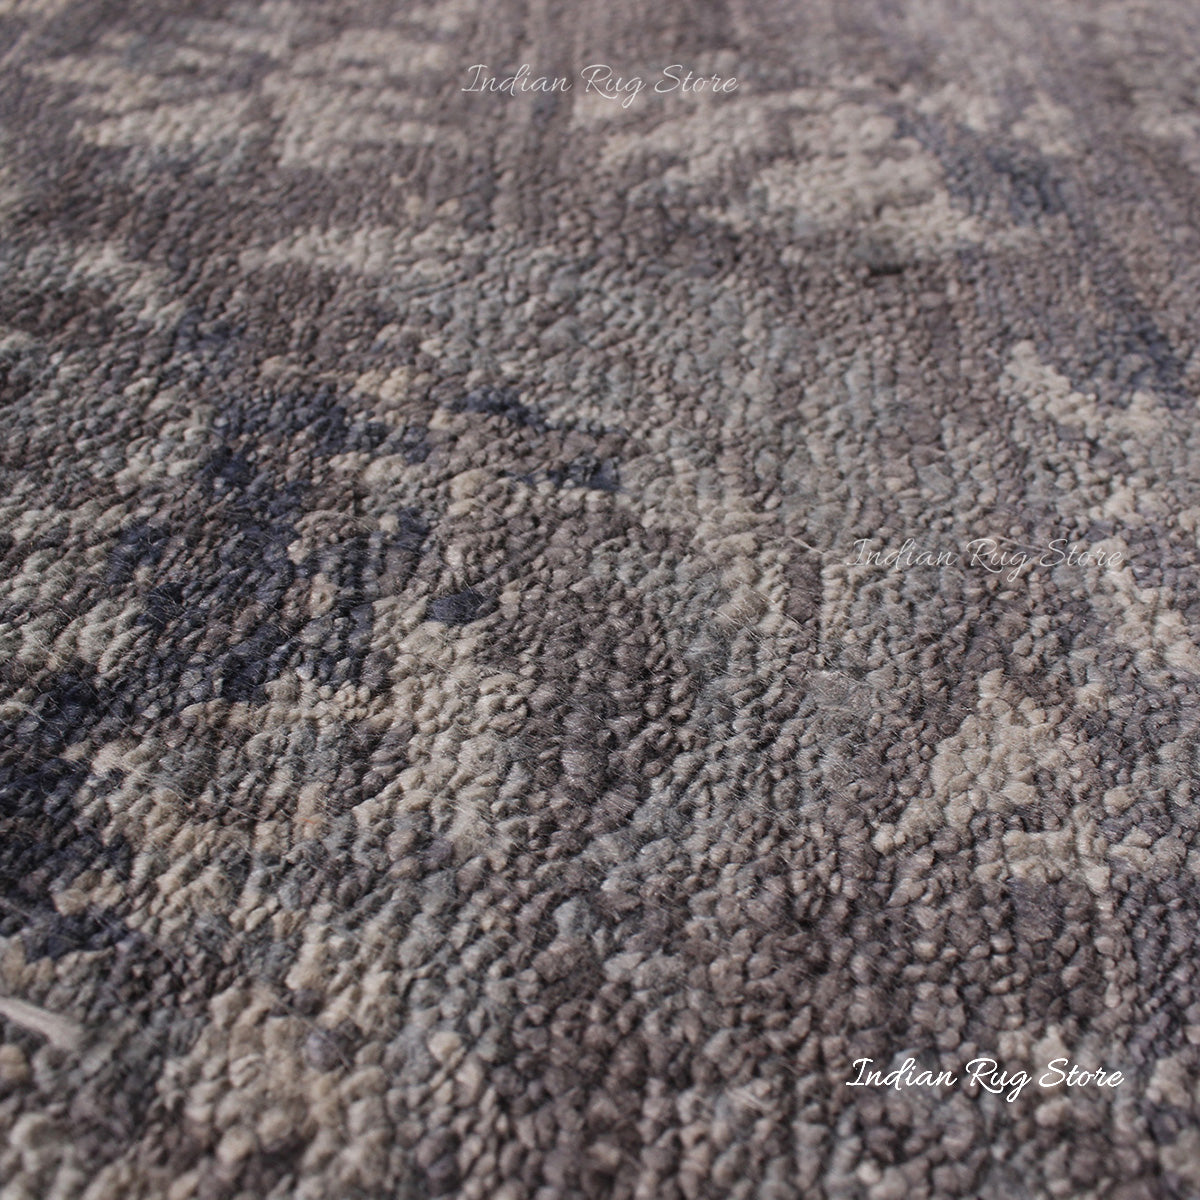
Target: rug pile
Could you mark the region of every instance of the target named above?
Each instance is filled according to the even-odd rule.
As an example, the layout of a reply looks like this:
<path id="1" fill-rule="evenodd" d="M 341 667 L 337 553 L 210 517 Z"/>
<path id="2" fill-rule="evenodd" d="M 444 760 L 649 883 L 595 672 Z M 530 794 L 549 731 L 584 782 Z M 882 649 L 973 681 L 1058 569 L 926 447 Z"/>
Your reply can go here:
<path id="1" fill-rule="evenodd" d="M 635 3 L 2 0 L 0 19 L 0 1180 L 4 1200 L 1021 1200 L 1185 1200 L 1200 1195 L 1200 590 L 1196 573 L 1200 519 L 1200 24 L 1192 5 L 849 0 Z"/>

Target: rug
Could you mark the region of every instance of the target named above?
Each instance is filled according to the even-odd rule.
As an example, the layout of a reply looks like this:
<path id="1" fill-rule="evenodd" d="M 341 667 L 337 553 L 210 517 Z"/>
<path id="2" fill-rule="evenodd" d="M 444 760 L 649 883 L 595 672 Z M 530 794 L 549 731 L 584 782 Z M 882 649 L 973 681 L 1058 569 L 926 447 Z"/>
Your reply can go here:
<path id="1" fill-rule="evenodd" d="M 2 0 L 0 69 L 0 1194 L 6 1200 L 618 1200 L 1193 1199 L 1200 1194 L 1200 590 L 1199 585 L 1200 17 L 1184 2 L 737 0 L 637 3 Z"/>

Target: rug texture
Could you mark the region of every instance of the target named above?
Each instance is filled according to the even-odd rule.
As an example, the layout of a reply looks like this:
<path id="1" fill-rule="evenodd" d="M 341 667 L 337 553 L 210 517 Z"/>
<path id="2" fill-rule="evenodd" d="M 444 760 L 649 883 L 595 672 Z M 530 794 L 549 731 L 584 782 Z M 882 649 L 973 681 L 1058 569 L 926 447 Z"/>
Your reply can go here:
<path id="1" fill-rule="evenodd" d="M 1200 1196 L 1200 597 L 1196 571 L 1200 522 L 1200 16 L 1190 3 L 846 0 L 307 2 L 1 0 L 0 17 L 0 1194 L 6 1200 L 682 1200 L 1175 1199 Z M 654 90 L 687 69 L 710 86 Z M 598 64 L 623 91 L 586 86 Z"/>

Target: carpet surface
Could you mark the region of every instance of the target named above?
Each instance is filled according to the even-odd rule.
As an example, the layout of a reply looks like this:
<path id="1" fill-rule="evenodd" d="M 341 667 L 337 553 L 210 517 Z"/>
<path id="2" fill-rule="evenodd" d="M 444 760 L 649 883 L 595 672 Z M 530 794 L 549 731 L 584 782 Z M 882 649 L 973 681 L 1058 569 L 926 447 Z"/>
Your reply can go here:
<path id="1" fill-rule="evenodd" d="M 1200 389 L 1200 15 L 1188 3 L 717 0 L 695 3 L 1 1 L 0 17 L 0 1194 L 6 1200 L 352 1200 L 1150 1198 L 1200 1196 L 1200 844 L 1198 840 Z"/>

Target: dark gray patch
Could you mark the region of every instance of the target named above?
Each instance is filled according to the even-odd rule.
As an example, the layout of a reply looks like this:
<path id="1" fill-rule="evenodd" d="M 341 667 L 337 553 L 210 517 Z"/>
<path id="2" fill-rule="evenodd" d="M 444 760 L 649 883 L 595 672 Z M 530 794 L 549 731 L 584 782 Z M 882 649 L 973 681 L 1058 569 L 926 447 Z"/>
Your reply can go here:
<path id="1" fill-rule="evenodd" d="M 500 417 L 519 426 L 526 426 L 539 431 L 547 428 L 544 418 L 534 410 L 520 401 L 518 389 L 508 387 L 487 387 L 473 390 L 451 404 L 451 410 Z"/>
<path id="2" fill-rule="evenodd" d="M 468 624 L 485 616 L 494 609 L 494 600 L 472 587 L 459 592 L 435 598 L 429 605 L 428 611 L 429 619 L 452 625 Z"/>

